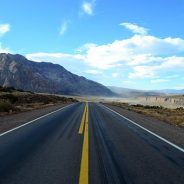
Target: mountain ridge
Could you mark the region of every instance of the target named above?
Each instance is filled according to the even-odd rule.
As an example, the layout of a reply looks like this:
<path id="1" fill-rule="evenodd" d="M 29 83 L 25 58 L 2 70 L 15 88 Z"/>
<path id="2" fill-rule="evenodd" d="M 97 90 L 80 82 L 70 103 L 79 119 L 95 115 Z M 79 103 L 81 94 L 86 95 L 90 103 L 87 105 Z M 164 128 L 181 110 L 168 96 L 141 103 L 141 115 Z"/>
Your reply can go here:
<path id="1" fill-rule="evenodd" d="M 45 62 L 36 62 L 29 60 L 25 57 L 21 55 L 17 54 L 13 55 L 13 54 L 0 53 L 0 85 L 6 87 L 11 86 L 20 89 L 27 90 L 35 92 L 41 92 L 61 94 L 69 95 L 100 96 L 111 96 L 115 95 L 111 90 L 101 84 L 85 78 L 85 77 L 74 74 L 64 68 L 63 66 L 56 64 Z"/>

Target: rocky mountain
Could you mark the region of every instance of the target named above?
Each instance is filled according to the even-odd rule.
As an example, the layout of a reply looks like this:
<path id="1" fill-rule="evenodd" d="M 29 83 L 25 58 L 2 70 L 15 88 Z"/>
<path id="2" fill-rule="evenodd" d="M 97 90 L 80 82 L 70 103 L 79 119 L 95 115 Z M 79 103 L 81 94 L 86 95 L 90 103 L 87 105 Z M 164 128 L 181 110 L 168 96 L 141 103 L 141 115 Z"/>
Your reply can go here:
<path id="1" fill-rule="evenodd" d="M 15 88 L 37 92 L 55 93 L 59 94 L 76 95 L 82 95 L 89 96 L 87 95 L 96 96 L 111 96 L 115 94 L 112 91 L 106 87 L 96 82 L 87 79 L 81 76 L 76 75 L 68 71 L 63 67 L 59 65 L 45 62 L 36 62 L 28 60 L 24 56 L 20 55 L 16 55 L 1 53 L 0 56 L 0 85 L 6 87 L 11 86 Z"/>

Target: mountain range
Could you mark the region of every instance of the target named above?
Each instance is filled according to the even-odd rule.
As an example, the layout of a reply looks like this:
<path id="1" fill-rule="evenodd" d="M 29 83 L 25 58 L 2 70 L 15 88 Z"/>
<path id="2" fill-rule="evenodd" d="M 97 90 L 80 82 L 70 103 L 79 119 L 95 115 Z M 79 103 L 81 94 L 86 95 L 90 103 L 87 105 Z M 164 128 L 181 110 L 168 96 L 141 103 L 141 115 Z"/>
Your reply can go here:
<path id="1" fill-rule="evenodd" d="M 125 98 L 137 97 L 146 96 L 158 96 L 165 95 L 165 93 L 158 91 L 154 91 L 140 90 L 134 89 L 124 88 L 112 86 L 108 86 L 109 89 L 115 93 L 120 97 Z"/>
<path id="2" fill-rule="evenodd" d="M 47 93 L 59 94 L 68 95 L 93 96 L 106 96 L 111 97 L 113 96 L 127 98 L 133 97 L 150 96 L 159 96 L 171 94 L 184 94 L 184 90 L 167 89 L 161 90 L 142 90 L 123 88 L 111 86 L 107 87 L 99 83 L 89 80 L 84 77 L 76 75 L 70 72 L 60 65 L 46 62 L 36 62 L 29 60 L 23 56 L 18 54 L 13 55 L 13 54 L 0 53 L 0 86 L 7 87 L 13 87 L 17 89 L 22 89 L 28 91 Z"/>
<path id="3" fill-rule="evenodd" d="M 180 95 L 184 94 L 184 89 L 179 90 L 173 89 L 154 90 L 143 90 L 133 89 L 118 87 L 112 86 L 108 86 L 108 87 L 112 92 L 116 93 L 119 97 L 126 98 L 137 97 L 152 96 L 156 96 L 173 95 Z"/>
<path id="4" fill-rule="evenodd" d="M 166 94 L 178 94 L 179 95 L 184 94 L 184 89 L 162 89 L 164 90 L 160 90 L 158 91 Z"/>
<path id="5" fill-rule="evenodd" d="M 28 91 L 48 93 L 63 94 L 68 95 L 101 96 L 112 96 L 115 94 L 111 90 L 101 84 L 85 78 L 81 76 L 76 75 L 68 71 L 63 67 L 59 65 L 46 62 L 37 62 L 31 61 L 27 59 L 23 56 L 18 54 L 15 55 L 3 53 L 0 53 L 0 85 L 4 87 L 9 87 L 9 86 L 13 87 L 17 89 L 22 89 Z"/>

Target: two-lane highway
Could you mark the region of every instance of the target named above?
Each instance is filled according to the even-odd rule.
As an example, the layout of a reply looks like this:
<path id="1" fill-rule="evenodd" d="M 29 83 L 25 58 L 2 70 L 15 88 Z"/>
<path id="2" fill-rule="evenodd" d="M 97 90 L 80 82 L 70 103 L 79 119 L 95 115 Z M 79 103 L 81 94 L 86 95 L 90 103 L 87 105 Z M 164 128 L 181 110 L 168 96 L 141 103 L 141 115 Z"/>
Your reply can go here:
<path id="1" fill-rule="evenodd" d="M 177 184 L 184 184 L 184 150 L 158 136 L 146 129 L 137 125 L 138 122 L 133 122 L 100 104 L 92 103 L 77 103 L 65 107 L 20 127 L 1 135 L 0 136 L 0 184 L 88 184 L 86 183 L 97 184 L 103 183 L 116 184 L 132 183 L 139 184 L 153 184 L 151 183 L 166 184 L 170 183 Z"/>

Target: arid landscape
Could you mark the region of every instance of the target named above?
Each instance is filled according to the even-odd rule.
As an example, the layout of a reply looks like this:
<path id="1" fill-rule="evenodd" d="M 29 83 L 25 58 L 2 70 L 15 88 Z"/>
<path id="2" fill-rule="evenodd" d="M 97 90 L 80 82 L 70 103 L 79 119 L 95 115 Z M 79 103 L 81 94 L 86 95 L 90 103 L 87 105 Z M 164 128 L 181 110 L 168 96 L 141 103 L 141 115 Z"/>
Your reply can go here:
<path id="1" fill-rule="evenodd" d="M 182 95 L 166 95 L 164 96 L 149 96 L 135 97 L 129 98 L 113 99 L 113 101 L 122 102 L 123 102 L 136 105 L 137 104 L 153 106 L 160 106 L 173 109 L 177 108 L 184 107 L 184 96 Z"/>
<path id="2" fill-rule="evenodd" d="M 12 87 L 0 87 L 0 116 L 9 115 L 16 113 L 18 113 L 43 108 L 50 106 L 54 106 L 62 104 L 67 104 L 75 102 L 77 102 L 78 101 L 73 98 L 59 97 L 59 96 L 43 94 L 39 94 L 27 91 L 19 90 L 16 89 Z"/>
<path id="3" fill-rule="evenodd" d="M 182 127 L 184 128 L 184 109 L 183 107 L 179 107 L 174 109 L 175 108 L 168 108 L 161 106 L 142 105 L 139 104 L 135 105 L 127 104 L 129 103 L 112 102 L 113 103 L 109 103 L 109 104 L 120 107 L 127 110 L 132 111 L 149 116 L 154 117 L 154 118 L 162 121 L 167 123 Z"/>
<path id="4" fill-rule="evenodd" d="M 184 128 L 184 95 L 160 96 L 135 97 L 133 98 L 118 98 L 114 97 L 110 98 L 105 97 L 85 96 L 87 97 L 77 96 L 65 96 L 57 95 L 41 94 L 28 91 L 18 90 L 12 87 L 0 87 L 0 116 L 10 115 L 12 114 L 29 111 L 33 110 L 40 109 L 52 106 L 57 106 L 62 104 L 66 104 L 73 103 L 79 101 L 83 102 L 87 101 L 96 102 L 100 102 L 109 104 L 120 107 L 124 109 L 132 111 L 149 116 L 167 123 L 176 125 Z"/>
<path id="5" fill-rule="evenodd" d="M 47 1 L 43 0 L 0 0 L 0 19 L 0 184 L 184 184 L 184 30 L 184 0 L 110 0 L 76 0 L 72 1 L 58 0 Z"/>

